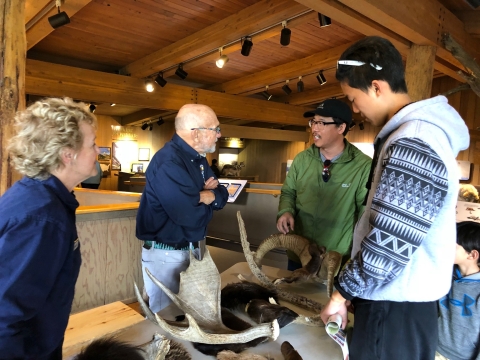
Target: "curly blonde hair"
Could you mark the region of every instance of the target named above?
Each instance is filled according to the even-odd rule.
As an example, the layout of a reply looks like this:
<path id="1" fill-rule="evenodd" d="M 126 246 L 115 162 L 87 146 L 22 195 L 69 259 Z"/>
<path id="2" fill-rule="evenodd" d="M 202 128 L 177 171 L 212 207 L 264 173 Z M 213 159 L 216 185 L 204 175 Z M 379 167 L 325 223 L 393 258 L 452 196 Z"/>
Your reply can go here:
<path id="1" fill-rule="evenodd" d="M 40 100 L 29 106 L 26 110 L 17 112 L 15 119 L 15 125 L 16 135 L 10 139 L 8 149 L 11 155 L 13 166 L 22 174 L 28 177 L 42 179 L 48 178 L 52 172 L 62 166 L 61 156 L 63 149 L 68 148 L 78 151 L 83 145 L 83 135 L 79 128 L 80 121 L 92 125 L 96 130 L 97 126 L 96 118 L 84 103 L 76 103 L 70 98 L 64 98 L 48 98 Z"/>

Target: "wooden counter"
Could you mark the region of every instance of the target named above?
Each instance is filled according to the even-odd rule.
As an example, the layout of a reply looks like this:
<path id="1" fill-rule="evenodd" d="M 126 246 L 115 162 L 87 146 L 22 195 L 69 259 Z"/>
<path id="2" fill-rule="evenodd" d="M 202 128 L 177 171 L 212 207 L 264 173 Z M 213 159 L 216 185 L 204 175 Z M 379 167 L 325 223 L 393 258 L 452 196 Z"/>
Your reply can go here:
<path id="1" fill-rule="evenodd" d="M 141 194 L 137 193 L 108 191 L 75 188 L 75 196 L 81 204 L 76 213 L 76 222 L 82 258 L 82 263 L 75 289 L 75 295 L 72 307 L 72 313 L 90 309 L 117 301 L 123 301 L 127 303 L 135 300 L 133 286 L 134 280 L 139 284 L 143 284 L 141 268 L 141 249 L 142 243 L 135 237 L 136 217 Z"/>

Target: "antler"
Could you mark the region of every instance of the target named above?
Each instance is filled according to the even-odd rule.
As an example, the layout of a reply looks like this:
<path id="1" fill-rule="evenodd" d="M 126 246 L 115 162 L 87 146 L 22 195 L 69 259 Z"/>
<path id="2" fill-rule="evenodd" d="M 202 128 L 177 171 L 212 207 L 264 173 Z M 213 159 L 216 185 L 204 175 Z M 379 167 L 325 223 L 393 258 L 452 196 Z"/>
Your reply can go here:
<path id="1" fill-rule="evenodd" d="M 230 329 L 224 325 L 221 319 L 220 302 L 220 276 L 207 248 L 202 260 L 197 260 L 190 251 L 190 264 L 186 271 L 180 273 L 180 289 L 178 295 L 172 292 L 159 281 L 146 268 L 146 273 L 156 285 L 160 287 L 185 314 L 188 323 L 180 324 L 165 320 L 153 313 L 144 302 L 136 286 L 137 297 L 147 317 L 167 332 L 174 336 L 183 340 L 207 344 L 244 343 L 262 337 L 276 339 L 279 334 L 279 326 L 277 321 L 256 326 L 240 332 Z"/>

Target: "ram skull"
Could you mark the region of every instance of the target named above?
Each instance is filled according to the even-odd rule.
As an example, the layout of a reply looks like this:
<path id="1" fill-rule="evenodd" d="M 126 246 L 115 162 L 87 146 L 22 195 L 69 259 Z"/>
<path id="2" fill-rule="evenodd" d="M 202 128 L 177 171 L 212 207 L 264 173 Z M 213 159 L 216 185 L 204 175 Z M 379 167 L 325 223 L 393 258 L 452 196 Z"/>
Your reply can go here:
<path id="1" fill-rule="evenodd" d="M 330 297 L 333 290 L 333 281 L 340 268 L 342 258 L 341 254 L 335 251 L 325 252 L 325 248 L 318 248 L 316 244 L 312 244 L 306 239 L 300 236 L 291 234 L 275 234 L 262 241 L 256 252 L 250 251 L 250 245 L 247 240 L 247 236 L 244 222 L 238 210 L 237 216 L 243 250 L 251 271 L 263 285 L 272 287 L 284 283 L 299 282 L 310 280 L 327 284 L 327 296 Z M 291 276 L 285 278 L 277 279 L 272 283 L 265 274 L 261 271 L 261 262 L 265 254 L 269 251 L 276 248 L 284 248 L 292 251 L 299 257 L 302 264 L 302 268 L 293 272 Z M 303 306 L 305 302 L 304 297 L 296 296 L 295 303 Z M 320 311 L 322 306 L 319 304 L 314 306 L 315 310 Z M 284 298 L 285 292 L 279 292 L 279 296 Z M 291 293 L 289 297 L 293 296 Z"/>

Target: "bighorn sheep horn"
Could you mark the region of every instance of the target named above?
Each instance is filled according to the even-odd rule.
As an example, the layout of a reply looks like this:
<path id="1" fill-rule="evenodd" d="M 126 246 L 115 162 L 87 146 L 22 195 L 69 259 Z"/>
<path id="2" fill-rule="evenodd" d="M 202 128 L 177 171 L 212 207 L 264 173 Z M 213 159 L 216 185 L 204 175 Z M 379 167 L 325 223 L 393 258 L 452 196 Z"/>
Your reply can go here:
<path id="1" fill-rule="evenodd" d="M 330 297 L 333 290 L 333 281 L 340 268 L 342 257 L 340 253 L 333 251 L 325 252 L 325 248 L 318 248 L 316 244 L 312 244 L 306 239 L 300 236 L 291 234 L 275 234 L 262 241 L 256 252 L 251 252 L 247 237 L 244 223 L 239 210 L 237 216 L 239 224 L 242 247 L 248 263 L 253 274 L 257 275 L 263 256 L 269 251 L 275 248 L 285 248 L 294 252 L 300 259 L 303 266 L 301 269 L 294 271 L 290 277 L 278 279 L 274 282 L 275 286 L 285 282 L 289 283 L 304 280 L 311 278 L 315 281 L 323 283 L 327 282 L 327 295 Z M 249 258 L 258 270 L 252 268 Z"/>
<path id="2" fill-rule="evenodd" d="M 165 320 L 156 314 L 152 313 L 144 302 L 137 287 L 136 289 L 137 297 L 147 317 L 173 336 L 183 340 L 207 344 L 244 343 L 262 337 L 266 337 L 275 340 L 279 334 L 279 326 L 276 320 L 271 323 L 261 324 L 240 332 L 231 329 L 225 326 L 221 319 L 220 292 L 220 275 L 207 249 L 202 260 L 197 260 L 190 251 L 190 266 L 180 274 L 180 289 L 178 294 L 173 293 L 159 281 L 146 269 L 147 274 L 157 286 L 161 288 L 179 308 L 184 311 L 189 324 L 180 324 Z"/>

